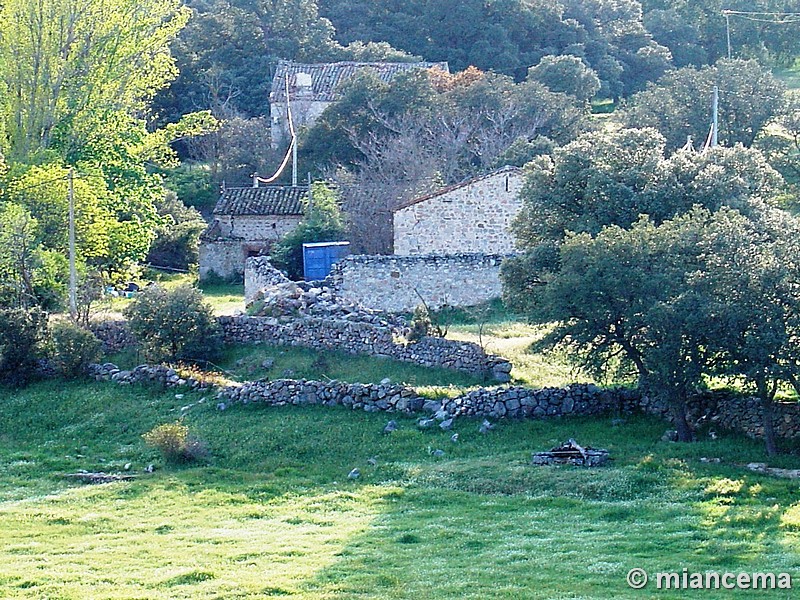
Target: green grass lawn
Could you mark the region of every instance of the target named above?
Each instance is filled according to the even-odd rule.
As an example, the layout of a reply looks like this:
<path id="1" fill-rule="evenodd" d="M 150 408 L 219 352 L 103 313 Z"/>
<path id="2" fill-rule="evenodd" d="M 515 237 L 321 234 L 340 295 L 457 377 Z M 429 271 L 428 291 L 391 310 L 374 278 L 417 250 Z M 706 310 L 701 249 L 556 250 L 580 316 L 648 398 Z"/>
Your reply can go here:
<path id="1" fill-rule="evenodd" d="M 773 69 L 773 75 L 785 83 L 789 90 L 794 91 L 800 90 L 800 60 L 790 67 L 778 67 Z"/>
<path id="2" fill-rule="evenodd" d="M 212 396 L 139 387 L 52 382 L 19 391 L 0 390 L 0 598 L 71 599 L 408 598 L 695 598 L 687 593 L 628 590 L 624 576 L 632 566 L 651 570 L 786 571 L 800 575 L 800 503 L 798 483 L 751 473 L 741 463 L 765 460 L 760 444 L 734 436 L 684 445 L 660 442 L 665 424 L 642 416 L 613 427 L 610 418 L 498 423 L 496 430 L 482 436 L 476 420 L 457 421 L 458 443 L 446 432 L 417 431 L 411 418 L 396 417 L 401 429 L 388 436 L 380 432 L 390 416 L 319 407 L 271 409 L 250 405 L 218 411 Z M 181 417 L 212 452 L 208 464 L 170 468 L 140 440 L 142 432 Z M 604 469 L 534 468 L 528 464 L 530 453 L 570 438 L 612 450 L 613 464 Z M 117 472 L 129 462 L 136 481 L 86 487 L 62 476 L 80 469 Z M 786 592 L 703 592 L 702 598 L 755 597 L 790 598 Z M 797 458 L 787 455 L 772 464 L 796 467 Z M 346 477 L 353 467 L 362 470 L 358 481 Z M 158 467 L 152 475 L 142 471 L 151 463 Z M 700 461 L 704 457 L 722 459 L 719 464 Z M 444 457 L 433 457 L 433 449 L 444 449 Z"/>
<path id="3" fill-rule="evenodd" d="M 319 351 L 298 347 L 280 347 L 264 345 L 237 345 L 227 347 L 220 361 L 226 375 L 237 381 L 253 380 L 266 377 L 270 379 L 287 378 L 321 380 L 334 380 L 365 383 L 378 383 L 387 377 L 394 383 L 417 387 L 453 388 L 460 390 L 485 384 L 481 377 L 443 368 L 427 368 L 408 363 L 386 358 L 361 355 L 354 355 L 336 351 Z M 272 366 L 268 368 L 263 367 L 265 360 L 272 361 Z"/>

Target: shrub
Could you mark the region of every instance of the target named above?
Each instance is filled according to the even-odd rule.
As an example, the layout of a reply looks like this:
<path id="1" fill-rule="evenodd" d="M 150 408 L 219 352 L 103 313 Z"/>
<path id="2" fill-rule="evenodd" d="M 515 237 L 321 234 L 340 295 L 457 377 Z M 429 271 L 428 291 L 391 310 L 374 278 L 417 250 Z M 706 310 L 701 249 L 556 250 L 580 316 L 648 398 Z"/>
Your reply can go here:
<path id="1" fill-rule="evenodd" d="M 221 337 L 218 324 L 209 305 L 205 303 L 201 292 L 190 285 L 181 285 L 172 290 L 167 290 L 154 284 L 137 296 L 133 303 L 126 309 L 125 314 L 129 321 L 129 328 L 150 360 L 209 359 L 213 358 L 221 346 Z"/>
<path id="2" fill-rule="evenodd" d="M 63 321 L 54 325 L 51 332 L 51 340 L 53 355 L 53 365 L 59 373 L 68 378 L 75 378 L 85 374 L 88 365 L 98 360 L 101 353 L 101 342 L 93 333 L 71 322 Z"/>
<path id="3" fill-rule="evenodd" d="M 0 381 L 14 386 L 20 386 L 29 382 L 35 374 L 38 362 L 43 353 L 43 343 L 46 338 L 47 324 L 47 314 L 39 308 L 24 309 L 20 308 L 0 308 Z"/>
<path id="4" fill-rule="evenodd" d="M 418 305 L 415 309 L 411 321 L 411 330 L 408 335 L 409 341 L 416 342 L 428 335 L 431 327 L 431 321 L 429 312 L 424 305 Z"/>
<path id="5" fill-rule="evenodd" d="M 157 449 L 168 463 L 178 464 L 202 460 L 208 458 L 208 450 L 206 444 L 189 434 L 189 428 L 181 422 L 177 422 L 169 424 L 162 424 L 141 436 L 147 445 Z"/>
<path id="6" fill-rule="evenodd" d="M 204 219 L 196 209 L 183 204 L 173 192 L 167 192 L 157 207 L 159 215 L 163 217 L 163 223 L 156 228 L 156 236 L 151 245 L 147 259 L 151 263 L 159 267 L 178 269 L 187 269 L 198 262 L 198 238 L 206 226 Z"/>
<path id="7" fill-rule="evenodd" d="M 303 278 L 303 243 L 340 241 L 345 239 L 347 229 L 340 207 L 337 193 L 322 183 L 315 183 L 312 189 L 313 203 L 306 197 L 305 204 L 305 214 L 298 226 L 273 246 L 270 260 L 276 268 L 286 272 L 290 279 L 299 280 Z"/>

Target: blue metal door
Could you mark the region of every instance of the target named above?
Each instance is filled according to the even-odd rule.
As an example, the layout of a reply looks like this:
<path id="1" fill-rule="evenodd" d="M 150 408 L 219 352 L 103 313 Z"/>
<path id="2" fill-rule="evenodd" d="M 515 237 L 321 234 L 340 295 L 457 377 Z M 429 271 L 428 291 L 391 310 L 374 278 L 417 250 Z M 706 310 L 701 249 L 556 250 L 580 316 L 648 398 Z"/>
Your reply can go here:
<path id="1" fill-rule="evenodd" d="M 308 281 L 316 281 L 321 280 L 329 275 L 333 264 L 341 258 L 349 254 L 349 242 L 321 242 L 317 243 L 303 243 L 304 272 L 304 278 Z"/>

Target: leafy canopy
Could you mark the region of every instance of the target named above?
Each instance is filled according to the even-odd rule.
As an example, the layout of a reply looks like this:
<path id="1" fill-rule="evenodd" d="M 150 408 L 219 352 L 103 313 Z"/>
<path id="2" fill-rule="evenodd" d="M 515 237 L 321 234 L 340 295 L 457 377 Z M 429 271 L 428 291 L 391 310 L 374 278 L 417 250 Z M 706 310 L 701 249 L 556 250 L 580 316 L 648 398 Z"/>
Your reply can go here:
<path id="1" fill-rule="evenodd" d="M 745 214 L 754 214 L 764 202 L 782 189 L 782 178 L 766 162 L 760 152 L 739 146 L 728 148 L 720 146 L 702 154 L 685 151 L 665 156 L 665 139 L 654 129 L 624 129 L 614 132 L 593 132 L 582 135 L 573 142 L 554 150 L 551 156 L 540 156 L 526 166 L 526 183 L 521 193 L 523 208 L 512 228 L 523 249 L 533 249 L 544 241 L 561 239 L 566 231 L 596 234 L 606 225 L 616 225 L 627 228 L 644 213 L 656 224 L 688 211 L 695 204 L 714 210 L 724 205 L 736 207 Z"/>
<path id="2" fill-rule="evenodd" d="M 322 182 L 313 183 L 310 197 L 305 197 L 305 207 L 303 219 L 295 229 L 290 232 L 273 247 L 270 257 L 271 262 L 278 268 L 285 271 L 291 279 L 298 280 L 303 278 L 303 243 L 334 241 L 344 240 L 346 236 L 346 225 L 340 209 L 337 193 Z"/>

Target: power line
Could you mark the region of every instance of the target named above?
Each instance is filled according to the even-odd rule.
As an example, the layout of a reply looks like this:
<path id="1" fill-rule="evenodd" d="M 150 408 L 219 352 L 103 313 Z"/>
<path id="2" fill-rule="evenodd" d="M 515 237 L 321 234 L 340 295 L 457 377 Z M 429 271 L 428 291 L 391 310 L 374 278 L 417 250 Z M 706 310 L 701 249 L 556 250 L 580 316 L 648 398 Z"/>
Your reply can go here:
<path id="1" fill-rule="evenodd" d="M 800 13 L 796 12 L 769 12 L 747 11 L 726 10 L 721 11 L 723 15 L 745 15 L 788 16 L 800 16 Z"/>
<path id="2" fill-rule="evenodd" d="M 293 184 L 296 185 L 296 164 L 297 136 L 294 127 L 291 109 L 291 103 L 289 93 L 289 76 L 287 72 L 285 82 L 287 109 L 287 116 L 291 139 L 291 143 L 283 160 L 274 175 L 268 178 L 262 178 L 255 175 L 253 179 L 255 185 L 262 183 L 268 184 L 277 180 L 281 175 L 288 164 L 290 158 L 294 158 L 295 164 L 293 170 Z"/>
<path id="3" fill-rule="evenodd" d="M 727 52 L 728 59 L 732 58 L 730 19 L 732 16 L 753 22 L 779 25 L 800 23 L 800 13 L 796 12 L 772 12 L 742 11 L 728 10 L 726 9 L 721 11 L 726 20 Z"/>
<path id="4" fill-rule="evenodd" d="M 22 188 L 19 188 L 11 186 L 6 189 L 14 193 L 19 193 L 23 192 L 53 183 L 62 181 L 67 182 L 70 175 L 66 174 L 63 176 L 33 184 L 27 186 Z M 76 172 L 75 175 L 77 177 L 82 176 Z"/>

